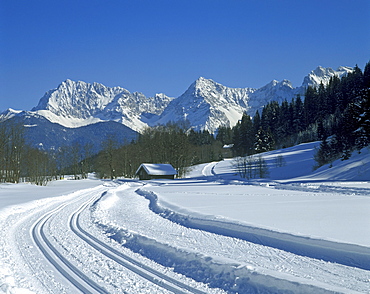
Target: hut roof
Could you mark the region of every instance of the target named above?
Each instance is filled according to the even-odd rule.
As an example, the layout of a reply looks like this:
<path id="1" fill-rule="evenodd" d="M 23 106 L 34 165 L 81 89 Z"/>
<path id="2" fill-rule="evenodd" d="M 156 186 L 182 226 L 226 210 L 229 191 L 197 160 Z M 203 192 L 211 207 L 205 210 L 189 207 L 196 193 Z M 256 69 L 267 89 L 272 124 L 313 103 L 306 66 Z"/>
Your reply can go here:
<path id="1" fill-rule="evenodd" d="M 173 167 L 171 164 L 152 164 L 145 163 L 141 164 L 136 172 L 136 175 L 142 167 L 143 168 L 144 168 L 148 175 L 175 175 L 178 173 L 177 172 Z"/>

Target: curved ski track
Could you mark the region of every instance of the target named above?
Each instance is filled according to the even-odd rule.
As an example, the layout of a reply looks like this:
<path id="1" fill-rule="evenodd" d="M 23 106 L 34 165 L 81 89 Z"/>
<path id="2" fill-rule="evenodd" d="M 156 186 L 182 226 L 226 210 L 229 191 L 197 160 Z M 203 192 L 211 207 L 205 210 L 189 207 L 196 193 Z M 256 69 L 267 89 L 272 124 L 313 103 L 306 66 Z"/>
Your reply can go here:
<path id="1" fill-rule="evenodd" d="M 32 236 L 36 244 L 43 254 L 54 267 L 68 280 L 79 290 L 84 293 L 108 293 L 105 289 L 101 287 L 93 281 L 91 280 L 76 267 L 65 258 L 52 244 L 48 239 L 44 231 L 45 224 L 49 221 L 53 214 L 63 209 L 67 204 L 63 204 L 56 209 L 46 214 L 38 220 L 35 224 L 32 229 Z"/>
<path id="2" fill-rule="evenodd" d="M 160 287 L 175 293 L 189 293 L 204 294 L 206 293 L 181 282 L 158 271 L 145 264 L 142 263 L 108 245 L 83 229 L 80 222 L 80 215 L 89 205 L 98 199 L 96 195 L 82 205 L 69 216 L 69 229 L 78 237 L 90 246 L 113 261 L 119 264 L 143 278 Z M 54 266 L 56 270 L 64 276 L 72 285 L 83 293 L 109 293 L 106 289 L 92 280 L 79 269 L 70 262 L 52 243 L 45 232 L 45 225 L 58 213 L 62 213 L 63 209 L 72 203 L 65 203 L 40 217 L 31 228 L 31 235 L 35 243 L 47 260 Z M 76 203 L 78 200 L 72 202 Z"/>

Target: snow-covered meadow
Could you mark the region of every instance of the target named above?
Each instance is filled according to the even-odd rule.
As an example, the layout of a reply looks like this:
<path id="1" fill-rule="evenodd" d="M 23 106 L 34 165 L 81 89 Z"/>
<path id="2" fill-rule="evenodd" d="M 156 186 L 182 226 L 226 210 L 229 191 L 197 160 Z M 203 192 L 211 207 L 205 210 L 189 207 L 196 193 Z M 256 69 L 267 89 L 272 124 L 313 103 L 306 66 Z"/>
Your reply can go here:
<path id="1" fill-rule="evenodd" d="M 325 166 L 313 172 L 313 155 L 319 143 L 309 143 L 262 154 L 269 167 L 269 178 L 246 180 L 239 177 L 233 169 L 233 159 L 195 166 L 186 179 L 142 181 L 123 179 L 111 182 L 91 179 L 79 181 L 66 180 L 51 183 L 46 187 L 38 187 L 26 184 L 0 184 L 0 291 L 7 293 L 72 293 L 76 292 L 107 293 L 361 293 L 370 292 L 370 185 L 370 158 L 369 149 L 362 150 L 361 154 L 356 153 L 347 161 L 336 161 L 331 168 Z M 278 157 L 284 159 L 284 164 L 275 164 Z"/>

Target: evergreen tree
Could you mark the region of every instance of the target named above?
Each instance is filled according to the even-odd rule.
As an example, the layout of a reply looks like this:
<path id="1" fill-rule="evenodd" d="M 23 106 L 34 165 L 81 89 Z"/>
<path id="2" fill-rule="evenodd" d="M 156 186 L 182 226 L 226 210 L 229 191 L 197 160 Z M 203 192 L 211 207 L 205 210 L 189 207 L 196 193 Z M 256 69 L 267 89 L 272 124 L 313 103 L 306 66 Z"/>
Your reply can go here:
<path id="1" fill-rule="evenodd" d="M 0 180 L 4 182 L 19 183 L 21 175 L 22 163 L 25 157 L 25 150 L 26 148 L 24 134 L 24 129 L 21 123 L 10 121 L 0 122 L 0 155 L 3 155 L 0 159 Z"/>
<path id="2" fill-rule="evenodd" d="M 345 110 L 348 104 L 353 102 L 357 99 L 360 94 L 364 84 L 363 81 L 363 75 L 361 69 L 356 65 L 352 73 L 348 73 L 348 75 L 347 76 L 342 78 L 341 83 L 341 89 L 342 93 L 341 97 L 342 99 L 339 104 L 341 112 Z"/>
<path id="3" fill-rule="evenodd" d="M 266 130 L 270 130 L 271 133 L 274 138 L 276 137 L 276 130 L 279 122 L 280 108 L 280 107 L 278 103 L 279 102 L 273 101 L 269 103 L 263 108 L 261 119 L 261 126 Z"/>
<path id="4" fill-rule="evenodd" d="M 339 143 L 340 143 L 342 155 L 342 159 L 345 160 L 349 159 L 354 148 L 356 139 L 356 135 L 355 131 L 359 126 L 359 113 L 360 109 L 356 103 L 349 103 L 340 119 L 338 129 L 336 135 Z"/>
<path id="5" fill-rule="evenodd" d="M 327 117 L 330 113 L 330 109 L 329 104 L 330 103 L 329 98 L 327 94 L 327 91 L 325 87 L 322 82 L 321 82 L 318 88 L 317 96 L 317 100 L 316 102 L 318 106 L 318 110 L 317 119 L 322 120 Z"/>
<path id="6" fill-rule="evenodd" d="M 275 143 L 270 131 L 266 131 L 261 127 L 260 127 L 256 135 L 255 145 L 254 148 L 256 153 L 259 153 L 269 151 L 274 149 L 275 145 Z"/>
<path id="7" fill-rule="evenodd" d="M 364 69 L 363 76 L 363 89 L 369 89 L 370 87 L 370 62 L 368 62 L 365 67 Z"/>
<path id="8" fill-rule="evenodd" d="M 369 88 L 363 90 L 361 94 L 361 99 L 359 103 L 358 104 L 359 111 L 358 118 L 358 127 L 355 131 L 356 143 L 355 141 L 356 149 L 360 150 L 370 144 L 370 87 L 367 87 Z"/>
<path id="9" fill-rule="evenodd" d="M 313 87 L 309 86 L 306 91 L 305 93 L 304 106 L 304 115 L 305 123 L 306 127 L 315 122 L 317 118 L 318 114 L 317 93 L 316 89 Z"/>
<path id="10" fill-rule="evenodd" d="M 254 146 L 254 140 L 255 138 L 254 133 L 254 129 L 252 120 L 250 116 L 246 114 L 243 114 L 242 118 L 235 127 L 233 131 L 234 133 L 234 137 L 233 141 L 234 145 L 234 150 L 237 154 L 242 156 L 246 154 L 253 154 Z"/>
<path id="11" fill-rule="evenodd" d="M 293 109 L 292 104 L 289 104 L 285 99 L 281 105 L 278 113 L 278 117 L 277 126 L 275 126 L 275 139 L 277 146 L 281 146 L 286 142 L 286 138 L 294 133 L 293 124 Z"/>
<path id="12" fill-rule="evenodd" d="M 321 142 L 320 147 L 317 151 L 314 156 L 314 158 L 317 164 L 316 167 L 317 168 L 324 165 L 333 162 L 335 158 L 336 152 L 332 152 L 334 151 L 333 145 L 329 144 L 326 138 L 323 138 L 325 139 Z"/>
<path id="13" fill-rule="evenodd" d="M 102 146 L 103 148 L 102 153 L 103 157 L 102 157 L 100 165 L 103 169 L 99 172 L 101 173 L 101 177 L 105 178 L 107 177 L 111 179 L 112 180 L 116 178 L 119 174 L 119 170 L 118 167 L 119 165 L 118 152 L 116 152 L 119 147 L 118 141 L 114 135 L 110 135 L 102 142 Z"/>
<path id="14" fill-rule="evenodd" d="M 254 153 L 254 143 L 255 137 L 253 125 L 252 120 L 250 116 L 246 114 L 244 114 L 241 121 L 240 132 L 240 140 L 243 153 L 249 155 Z"/>
<path id="15" fill-rule="evenodd" d="M 261 126 L 261 117 L 259 112 L 257 109 L 255 116 L 253 118 L 253 124 L 254 132 L 256 135 L 258 131 Z"/>
<path id="16" fill-rule="evenodd" d="M 234 127 L 232 130 L 233 130 L 233 152 L 238 156 L 242 156 L 243 154 L 242 148 L 240 140 L 241 135 L 240 126 L 240 120 Z"/>
<path id="17" fill-rule="evenodd" d="M 292 125 L 293 123 L 293 129 L 295 133 L 298 133 L 304 130 L 305 126 L 304 121 L 304 106 L 300 95 L 297 95 L 296 99 L 292 101 L 293 109 L 293 120 Z"/>
<path id="18" fill-rule="evenodd" d="M 220 127 L 219 128 L 217 132 L 216 139 L 216 140 L 220 141 L 223 145 L 227 145 L 232 143 L 233 141 L 233 136 L 232 129 L 229 127 L 222 126 Z"/>
<path id="19" fill-rule="evenodd" d="M 317 132 L 318 133 L 317 136 L 319 140 L 324 140 L 322 139 L 326 138 L 326 133 L 324 129 L 323 123 L 323 119 L 320 118 L 318 121 Z"/>
<path id="20" fill-rule="evenodd" d="M 330 114 L 334 114 L 337 109 L 340 109 L 340 105 L 339 101 L 342 101 L 341 81 L 338 76 L 334 75 L 336 76 L 331 77 L 328 85 L 326 88 L 328 100 L 327 105 Z"/>

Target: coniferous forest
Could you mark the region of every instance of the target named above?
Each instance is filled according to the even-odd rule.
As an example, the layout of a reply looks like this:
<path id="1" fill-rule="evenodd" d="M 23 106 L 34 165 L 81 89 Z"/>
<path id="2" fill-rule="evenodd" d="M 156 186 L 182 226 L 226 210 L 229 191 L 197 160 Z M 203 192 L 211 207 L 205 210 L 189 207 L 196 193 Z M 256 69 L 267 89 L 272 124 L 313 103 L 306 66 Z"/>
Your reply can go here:
<path id="1" fill-rule="evenodd" d="M 263 108 L 262 113 L 257 112 L 253 118 L 245 114 L 233 129 L 221 128 L 217 136 L 220 140 L 226 143 L 233 143 L 235 155 L 243 156 L 295 145 L 306 142 L 321 140 L 322 142 L 315 158 L 318 167 L 331 162 L 337 158 L 348 159 L 354 150 L 359 150 L 370 144 L 370 63 L 367 63 L 363 72 L 356 64 L 353 72 L 340 79 L 336 76 L 332 77 L 327 85 L 320 84 L 318 88 L 310 87 L 306 89 L 304 100 L 298 96 L 290 102 L 285 101 L 280 104 L 273 100 Z"/>
<path id="2" fill-rule="evenodd" d="M 304 97 L 297 96 L 291 101 L 278 102 L 272 101 L 252 117 L 245 113 L 235 127 L 220 127 L 216 135 L 211 134 L 207 131 L 194 131 L 185 123 L 171 123 L 147 129 L 132 142 L 122 145 L 113 134 L 102 142 L 100 153 L 93 155 L 92 146 L 75 143 L 71 146 L 61 147 L 57 150 L 41 150 L 27 146 L 24 137 L 24 126 L 10 124 L 5 121 L 0 124 L 0 182 L 17 182 L 24 180 L 43 185 L 53 178 L 59 178 L 66 174 L 72 174 L 77 179 L 86 177 L 88 172 L 96 172 L 101 178 L 132 177 L 141 163 L 171 163 L 177 170 L 180 177 L 186 173 L 189 166 L 210 161 L 220 160 L 226 156 L 237 156 L 242 157 L 276 149 L 288 147 L 302 143 L 320 140 L 321 144 L 314 157 L 318 167 L 340 158 L 344 160 L 348 159 L 355 150 L 359 151 L 370 144 L 370 61 L 362 71 L 357 65 L 352 72 L 342 78 L 332 77 L 327 85 L 320 84 L 317 88 L 307 87 Z M 223 145 L 233 146 L 230 153 L 226 155 Z"/>

